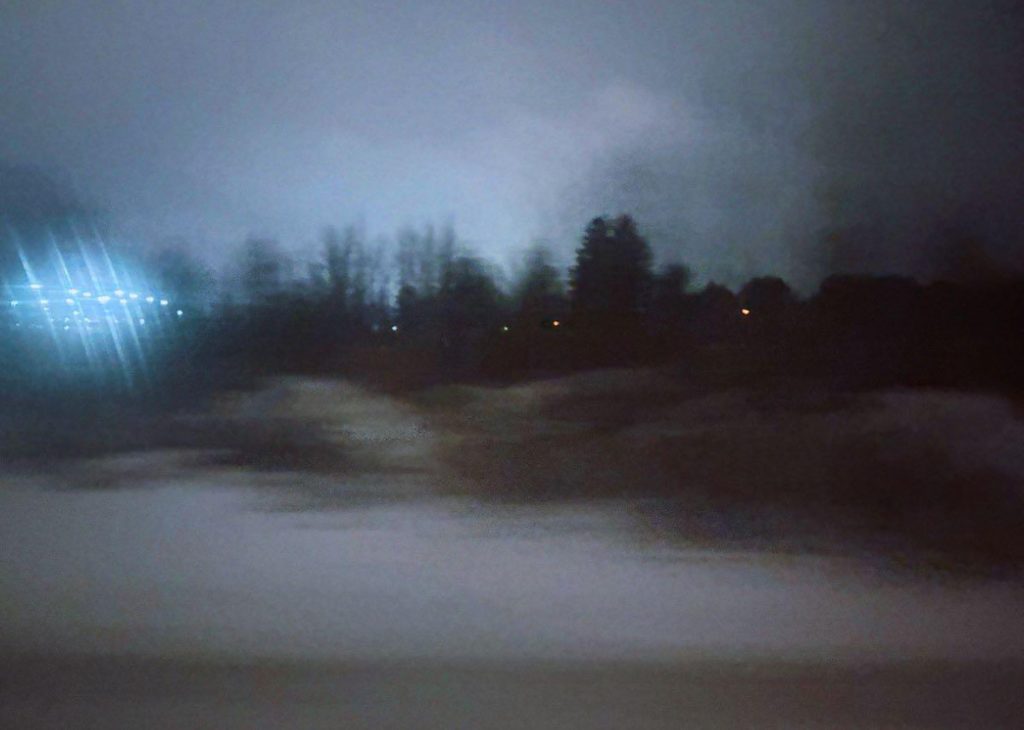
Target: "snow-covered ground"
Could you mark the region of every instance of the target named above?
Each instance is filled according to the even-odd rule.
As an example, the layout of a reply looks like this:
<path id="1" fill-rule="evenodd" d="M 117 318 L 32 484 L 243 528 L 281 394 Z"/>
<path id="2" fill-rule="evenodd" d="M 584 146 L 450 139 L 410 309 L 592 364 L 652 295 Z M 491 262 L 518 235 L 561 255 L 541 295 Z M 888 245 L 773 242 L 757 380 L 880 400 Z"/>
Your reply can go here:
<path id="1" fill-rule="evenodd" d="M 107 459 L 80 466 L 85 474 L 125 472 L 105 489 L 77 489 L 75 468 L 5 476 L 0 494 L 0 643 L 13 658 L 4 671 L 7 721 L 54 728 L 71 712 L 83 711 L 83 727 L 131 726 L 135 704 L 166 713 L 168 726 L 270 726 L 257 686 L 281 693 L 291 727 L 317 726 L 329 716 L 355 726 L 452 726 L 487 713 L 492 727 L 514 727 L 515 697 L 526 703 L 531 727 L 625 727 L 672 727 L 683 695 L 705 727 L 730 726 L 858 726 L 864 717 L 800 714 L 800 686 L 814 687 L 805 698 L 857 686 L 858 667 L 936 661 L 953 666 L 1024 661 L 1024 589 L 1017 581 L 965 580 L 912 571 L 895 573 L 838 557 L 727 550 L 679 541 L 653 540 L 638 526 L 635 505 L 624 499 L 529 504 L 486 501 L 447 492 L 431 482 L 436 432 L 406 404 L 342 390 L 362 420 L 338 435 L 383 458 L 384 467 L 331 475 L 294 472 L 268 473 L 202 464 L 170 451 Z M 892 726 L 926 726 L 947 679 L 953 696 L 977 682 L 996 692 L 1016 668 L 985 686 L 981 670 L 913 679 L 881 668 L 861 687 L 900 708 L 899 681 L 921 708 Z M 736 708 L 716 711 L 711 696 L 755 703 L 774 691 L 789 710 L 756 722 Z M 694 669 L 710 661 L 762 667 L 717 684 Z M 288 401 L 289 413 L 326 408 L 323 389 L 301 385 Z M 341 709 L 327 677 L 371 695 Z M 42 678 L 50 670 L 85 691 L 55 695 Z M 447 709 L 415 719 L 404 713 L 429 695 Z M 790 662 L 848 672 L 834 677 L 782 668 Z M 585 699 L 605 684 L 624 693 L 617 704 L 607 694 Z M 261 662 L 286 662 L 287 669 L 259 669 Z M 331 703 L 338 714 L 315 714 Z M 129 680 L 138 665 L 150 673 Z M 390 711 L 373 703 L 374 691 Z"/>
<path id="2" fill-rule="evenodd" d="M 863 657 L 1024 658 L 1024 590 L 1014 584 L 954 584 L 907 576 L 889 577 L 837 559 L 733 553 L 635 543 L 628 510 L 620 503 L 550 507 L 488 507 L 462 499 L 384 495 L 376 504 L 363 494 L 352 508 L 301 509 L 303 494 L 272 486 L 256 492 L 198 480 L 185 484 L 155 484 L 107 491 L 61 491 L 9 483 L 0 496 L 2 628 L 4 642 L 27 648 L 113 652 L 168 652 L 252 657 L 403 658 L 671 659 L 697 655 L 856 658 Z"/>

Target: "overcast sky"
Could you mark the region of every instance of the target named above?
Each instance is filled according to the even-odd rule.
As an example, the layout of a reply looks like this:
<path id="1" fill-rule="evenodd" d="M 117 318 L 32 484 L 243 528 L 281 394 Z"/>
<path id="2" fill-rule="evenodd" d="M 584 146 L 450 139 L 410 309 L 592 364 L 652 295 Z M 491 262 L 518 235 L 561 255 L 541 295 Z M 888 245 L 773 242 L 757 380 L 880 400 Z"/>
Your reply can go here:
<path id="1" fill-rule="evenodd" d="M 547 237 L 567 257 L 587 220 L 600 212 L 632 211 L 660 253 L 689 262 L 706 276 L 730 281 L 769 271 L 806 284 L 831 267 L 928 273 L 936 228 L 956 224 L 985 232 L 997 256 L 1012 261 L 1019 252 L 1024 163 L 1021 17 L 1012 0 L 684 0 L 666 1 L 462 0 L 413 2 L 158 0 L 134 1 L 0 0 L 0 159 L 57 170 L 108 212 L 119 231 L 144 246 L 178 235 L 215 257 L 250 233 L 276 236 L 291 247 L 311 244 L 324 225 L 362 221 L 371 233 L 389 233 L 402 224 L 454 219 L 458 232 L 485 253 L 505 263 L 534 238 Z M 825 228 L 855 230 L 856 245 L 825 250 L 819 242 Z"/>

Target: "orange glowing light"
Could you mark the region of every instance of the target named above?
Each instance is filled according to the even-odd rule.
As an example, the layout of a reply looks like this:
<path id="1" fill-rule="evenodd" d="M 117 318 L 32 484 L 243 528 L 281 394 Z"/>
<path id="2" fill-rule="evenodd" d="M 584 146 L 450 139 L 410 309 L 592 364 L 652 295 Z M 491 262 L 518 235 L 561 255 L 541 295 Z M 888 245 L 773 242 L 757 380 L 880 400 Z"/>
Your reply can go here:
<path id="1" fill-rule="evenodd" d="M 559 327 L 561 323 L 560 322 L 559 320 L 553 320 L 552 322 L 552 326 L 555 327 Z"/>
<path id="2" fill-rule="evenodd" d="M 747 308 L 743 308 L 740 310 L 742 315 L 746 316 L 750 315 L 751 311 L 751 310 Z"/>

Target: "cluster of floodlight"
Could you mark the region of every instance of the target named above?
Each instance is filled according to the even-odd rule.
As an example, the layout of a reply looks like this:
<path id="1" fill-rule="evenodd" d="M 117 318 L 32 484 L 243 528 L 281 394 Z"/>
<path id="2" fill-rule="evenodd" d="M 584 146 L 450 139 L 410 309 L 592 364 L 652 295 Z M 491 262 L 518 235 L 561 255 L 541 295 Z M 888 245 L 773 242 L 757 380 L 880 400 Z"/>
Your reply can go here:
<path id="1" fill-rule="evenodd" d="M 114 332 L 109 327 L 126 327 L 133 332 L 138 327 L 148 327 L 158 320 L 159 311 L 173 312 L 172 316 L 181 319 L 186 314 L 182 308 L 172 308 L 172 300 L 156 294 L 122 289 L 102 290 L 73 286 L 65 288 L 46 286 L 36 281 L 26 285 L 7 287 L 11 297 L 7 303 L 14 318 L 13 326 L 18 329 L 45 329 L 68 332 Z M 45 322 L 37 322 L 35 316 L 28 314 L 33 310 L 40 313 Z"/>
<path id="2" fill-rule="evenodd" d="M 0 279 L 0 328 L 34 333 L 33 351 L 41 357 L 50 356 L 61 371 L 73 374 L 88 372 L 117 377 L 130 389 L 146 386 L 155 358 L 160 357 L 159 343 L 175 321 L 184 318 L 186 313 L 180 302 L 151 288 L 143 271 L 137 270 L 129 259 L 121 259 L 97 231 L 73 230 L 69 237 L 52 232 L 45 240 L 25 241 L 19 232 L 9 227 L 2 239 L 18 256 L 12 262 L 21 264 L 20 272 L 12 265 L 0 273 L 8 279 Z"/>
<path id="3" fill-rule="evenodd" d="M 65 290 L 58 290 L 51 288 L 47 288 L 38 283 L 32 283 L 27 286 L 37 297 L 13 298 L 8 301 L 10 308 L 35 305 L 45 308 L 50 306 L 51 302 L 63 297 L 64 304 L 72 307 L 84 304 L 97 303 L 101 305 L 106 305 L 116 300 L 120 305 L 125 306 L 131 304 L 144 304 L 157 305 L 161 307 L 168 307 L 172 304 L 169 299 L 139 292 L 117 289 L 109 293 L 99 292 L 72 287 Z M 177 310 L 178 316 L 183 316 L 183 310 Z"/>

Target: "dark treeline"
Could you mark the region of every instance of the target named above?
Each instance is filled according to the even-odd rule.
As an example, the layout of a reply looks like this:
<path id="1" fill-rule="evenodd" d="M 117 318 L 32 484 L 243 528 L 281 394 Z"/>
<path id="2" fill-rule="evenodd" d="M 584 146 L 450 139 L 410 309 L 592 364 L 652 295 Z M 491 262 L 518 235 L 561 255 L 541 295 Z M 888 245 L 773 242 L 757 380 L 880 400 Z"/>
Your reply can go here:
<path id="1" fill-rule="evenodd" d="M 8 300 L 0 310 L 0 382 L 6 394 L 60 383 L 70 371 L 77 388 L 84 380 L 157 392 L 173 382 L 184 388 L 277 373 L 338 373 L 400 387 L 456 380 L 508 380 L 597 367 L 677 363 L 697 379 L 727 383 L 781 377 L 816 378 L 845 388 L 902 385 L 1016 388 L 1024 377 L 1024 280 L 990 265 L 976 239 L 935 255 L 951 264 L 949 279 L 923 284 L 907 277 L 834 274 L 812 296 L 801 298 L 779 277 L 756 277 L 735 291 L 713 281 L 697 289 L 693 272 L 681 263 L 656 263 L 648 243 L 630 216 L 595 218 L 584 229 L 572 264 L 564 271 L 544 245 L 533 246 L 511 277 L 476 254 L 449 227 L 406 228 L 390 240 L 370 240 L 359 227 L 325 230 L 313 261 L 300 264 L 272 240 L 252 237 L 243 244 L 220 282 L 179 244 L 139 251 L 111 241 L 98 214 L 58 184 L 33 171 L 0 165 L 0 283 Z M 63 304 L 77 280 L 116 294 L 106 310 L 90 317 L 77 294 Z M 125 310 L 117 308 L 117 287 L 143 292 Z M 146 309 L 146 291 L 156 295 Z"/>
<path id="2" fill-rule="evenodd" d="M 509 279 L 459 242 L 451 228 L 401 231 L 392 247 L 368 242 L 358 228 L 326 231 L 320 258 L 300 273 L 270 241 L 250 240 L 244 245 L 235 282 L 241 284 L 210 307 L 192 357 L 245 373 L 320 372 L 342 373 L 396 386 L 460 380 L 536 377 L 584 368 L 679 363 L 697 377 L 721 382 L 782 377 L 816 378 L 843 387 L 919 386 L 1014 387 L 1021 383 L 1024 280 L 994 276 L 969 283 L 938 281 L 926 284 L 900 276 L 832 275 L 808 298 L 799 298 L 783 280 L 769 276 L 754 278 L 735 291 L 714 282 L 695 289 L 693 273 L 684 264 L 655 265 L 648 243 L 630 217 L 596 218 L 585 229 L 572 266 L 562 272 L 542 245 L 528 250 L 521 271 Z"/>

